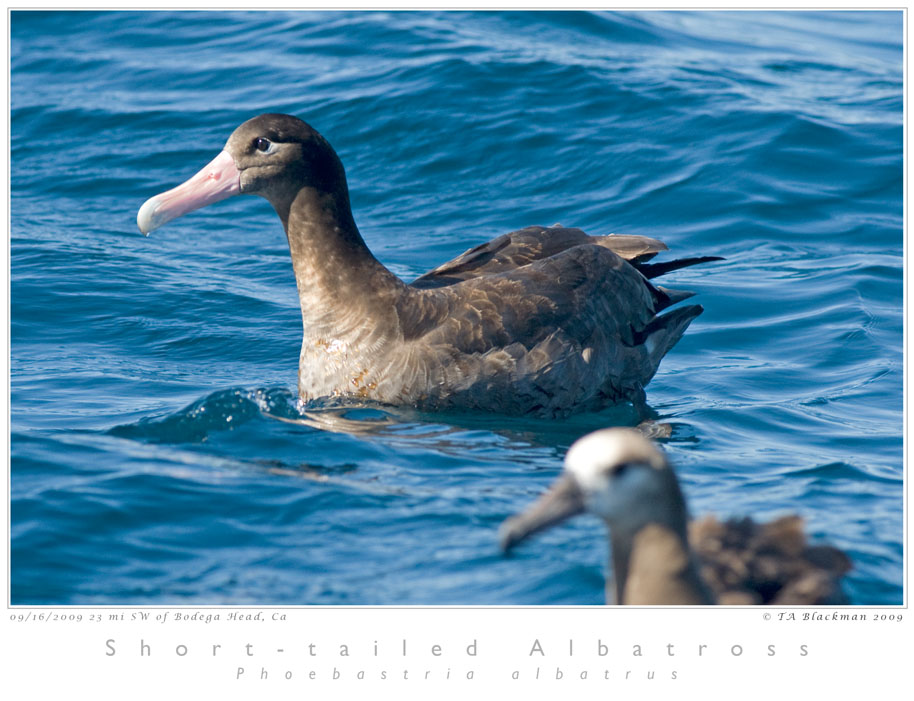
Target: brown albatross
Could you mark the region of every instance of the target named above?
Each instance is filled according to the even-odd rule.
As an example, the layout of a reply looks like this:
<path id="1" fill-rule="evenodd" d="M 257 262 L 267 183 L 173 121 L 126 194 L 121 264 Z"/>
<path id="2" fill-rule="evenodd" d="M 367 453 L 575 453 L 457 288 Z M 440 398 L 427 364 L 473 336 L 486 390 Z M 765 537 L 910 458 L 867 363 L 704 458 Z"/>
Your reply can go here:
<path id="1" fill-rule="evenodd" d="M 564 475 L 527 511 L 504 522 L 499 536 L 505 552 L 534 533 L 587 510 L 605 520 L 610 532 L 613 579 L 607 586 L 607 600 L 611 603 L 641 605 L 740 604 L 805 605 L 846 603 L 838 581 L 851 566 L 846 555 L 832 546 L 808 546 L 800 517 L 789 515 L 761 525 L 747 518 L 721 522 L 710 516 L 687 525 L 687 508 L 677 478 L 663 454 L 639 432 L 627 429 L 605 429 L 588 435 L 574 443 L 566 456 Z"/>
<path id="2" fill-rule="evenodd" d="M 692 294 L 654 286 L 648 278 L 718 257 L 687 258 L 664 263 L 646 262 L 667 246 L 656 240 L 638 236 L 589 236 L 577 228 L 530 227 L 498 237 L 405 284 L 372 256 L 353 219 L 343 165 L 330 144 L 308 124 L 290 115 L 264 114 L 241 124 L 229 138 L 222 153 L 183 185 L 149 199 L 138 212 L 137 223 L 144 234 L 190 211 L 237 194 L 257 194 L 271 202 L 286 231 L 300 299 L 304 329 L 298 380 L 299 395 L 304 401 L 325 396 L 366 398 L 390 404 L 489 410 L 505 413 L 556 416 L 630 400 L 644 414 L 644 390 L 661 360 L 703 308 L 693 304 L 659 316 L 660 311 Z"/>

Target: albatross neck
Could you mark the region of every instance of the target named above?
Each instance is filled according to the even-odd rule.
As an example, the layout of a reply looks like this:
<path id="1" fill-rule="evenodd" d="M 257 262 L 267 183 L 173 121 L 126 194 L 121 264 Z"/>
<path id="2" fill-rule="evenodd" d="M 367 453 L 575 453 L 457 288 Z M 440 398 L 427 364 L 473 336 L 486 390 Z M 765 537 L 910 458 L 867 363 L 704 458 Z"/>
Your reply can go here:
<path id="1" fill-rule="evenodd" d="M 671 604 L 683 605 L 694 604 L 714 604 L 713 597 L 700 577 L 687 537 L 687 514 L 684 499 L 677 483 L 671 481 L 667 491 L 652 504 L 653 508 L 635 523 L 613 524 L 610 529 L 610 537 L 612 560 L 612 589 L 607 591 L 608 599 L 617 604 L 644 605 Z"/>
<path id="2" fill-rule="evenodd" d="M 354 221 L 346 193 L 325 193 L 311 187 L 302 187 L 286 205 L 273 203 L 286 231 L 303 314 L 305 322 L 332 317 L 333 309 L 346 309 L 348 313 L 364 313 L 364 319 L 380 318 L 385 309 L 390 310 L 390 300 L 403 292 L 405 285 L 375 258 L 363 240 Z"/>

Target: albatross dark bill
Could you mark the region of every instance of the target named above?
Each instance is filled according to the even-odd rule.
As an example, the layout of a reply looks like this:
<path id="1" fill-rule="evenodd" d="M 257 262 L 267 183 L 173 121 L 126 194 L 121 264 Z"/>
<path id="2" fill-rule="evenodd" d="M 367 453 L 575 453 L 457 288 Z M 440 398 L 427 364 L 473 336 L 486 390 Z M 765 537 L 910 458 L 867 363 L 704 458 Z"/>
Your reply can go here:
<path id="1" fill-rule="evenodd" d="M 181 185 L 151 198 L 142 205 L 137 216 L 137 223 L 141 232 L 145 235 L 169 221 L 209 204 L 217 202 L 240 193 L 240 174 L 231 155 L 226 151 L 222 151 L 217 157 L 191 178 Z"/>
<path id="2" fill-rule="evenodd" d="M 523 513 L 507 520 L 500 529 L 499 534 L 500 545 L 503 551 L 507 552 L 516 545 L 532 535 L 579 514 L 584 513 L 586 507 L 583 493 L 572 476 L 565 474 L 529 509 Z"/>

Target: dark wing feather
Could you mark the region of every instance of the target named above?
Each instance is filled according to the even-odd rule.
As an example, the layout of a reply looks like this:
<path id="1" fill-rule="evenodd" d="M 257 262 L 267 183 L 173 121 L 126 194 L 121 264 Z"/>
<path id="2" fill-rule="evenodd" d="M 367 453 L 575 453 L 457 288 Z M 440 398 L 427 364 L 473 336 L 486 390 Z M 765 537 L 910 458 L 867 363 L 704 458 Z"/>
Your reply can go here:
<path id="1" fill-rule="evenodd" d="M 556 225 L 551 227 L 533 226 L 503 235 L 470 249 L 454 259 L 417 278 L 410 286 L 420 289 L 445 287 L 463 281 L 483 276 L 507 272 L 540 260 L 549 258 L 571 248 L 585 244 L 595 244 L 609 249 L 625 260 L 641 263 L 648 260 L 667 247 L 661 242 L 647 237 L 623 235 L 591 236 L 576 228 L 567 228 Z"/>
<path id="2" fill-rule="evenodd" d="M 424 336 L 428 342 L 445 341 L 464 352 L 484 352 L 489 349 L 515 342 L 530 348 L 558 329 L 579 343 L 587 341 L 597 328 L 632 340 L 631 327 L 644 327 L 654 316 L 657 290 L 623 260 L 602 246 L 584 245 L 574 247 L 521 268 L 482 277 L 474 277 L 412 298 L 421 300 L 419 304 L 410 303 L 415 313 L 406 317 L 401 312 L 401 326 L 405 337 L 411 339 Z"/>
<path id="3" fill-rule="evenodd" d="M 537 413 L 556 416 L 567 414 L 570 406 L 601 406 L 636 396 L 655 371 L 660 358 L 637 344 L 638 332 L 654 319 L 655 298 L 649 282 L 625 261 L 601 245 L 581 245 L 506 273 L 478 277 L 440 288 L 415 291 L 400 310 L 400 326 L 405 339 L 419 341 L 424 350 L 422 359 L 406 370 L 427 377 L 444 378 L 427 397 L 431 403 L 446 404 L 452 394 L 461 393 L 460 405 L 469 409 L 477 404 L 508 413 Z"/>
<path id="4" fill-rule="evenodd" d="M 723 604 L 756 604 L 789 605 L 793 604 L 818 605 L 847 603 L 840 586 L 840 579 L 851 567 L 849 559 L 838 549 L 825 545 L 809 546 L 804 532 L 802 519 L 796 516 L 786 516 L 762 525 L 748 518 L 719 521 L 710 516 L 689 525 L 689 538 L 701 564 L 702 575 Z"/>
<path id="5" fill-rule="evenodd" d="M 589 236 L 579 229 L 531 227 L 507 234 L 474 248 L 416 280 L 397 304 L 401 335 L 407 343 L 417 341 L 424 353 L 407 356 L 402 370 L 430 390 L 420 401 L 444 406 L 458 393 L 460 407 L 478 406 L 513 413 L 532 412 L 555 416 L 568 413 L 568 407 L 595 407 L 626 400 L 638 401 L 662 358 L 702 309 L 695 304 L 658 317 L 659 312 L 692 294 L 653 285 L 638 268 L 666 247 L 662 242 L 639 236 Z"/>

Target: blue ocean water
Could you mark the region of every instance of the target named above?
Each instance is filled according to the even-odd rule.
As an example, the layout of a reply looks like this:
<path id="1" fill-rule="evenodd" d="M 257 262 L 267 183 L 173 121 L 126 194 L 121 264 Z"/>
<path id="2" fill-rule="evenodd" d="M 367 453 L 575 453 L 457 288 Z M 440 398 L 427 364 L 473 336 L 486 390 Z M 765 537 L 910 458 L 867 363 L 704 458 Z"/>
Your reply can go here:
<path id="1" fill-rule="evenodd" d="M 285 236 L 269 204 L 257 198 L 235 198 L 185 216 L 145 238 L 136 230 L 135 213 L 144 200 L 183 181 L 215 156 L 237 124 L 262 112 L 288 112 L 308 120 L 330 140 L 346 165 L 356 220 L 377 258 L 407 280 L 493 236 L 531 224 L 578 226 L 593 234 L 622 233 L 660 237 L 678 256 L 723 255 L 727 261 L 672 272 L 663 284 L 696 291 L 705 308 L 647 388 L 648 404 L 674 431 L 663 447 L 677 466 L 693 513 L 766 517 L 799 511 L 814 539 L 840 545 L 854 561 L 844 588 L 855 605 L 903 603 L 902 326 L 902 14 L 898 12 L 567 12 L 11 12 L 11 601 L 23 604 L 601 604 L 607 547 L 601 523 L 586 517 L 544 534 L 506 559 L 496 550 L 497 525 L 532 501 L 559 472 L 566 447 L 588 430 L 637 420 L 629 406 L 557 421 L 365 407 L 298 414 L 294 396 L 302 323 Z"/>

